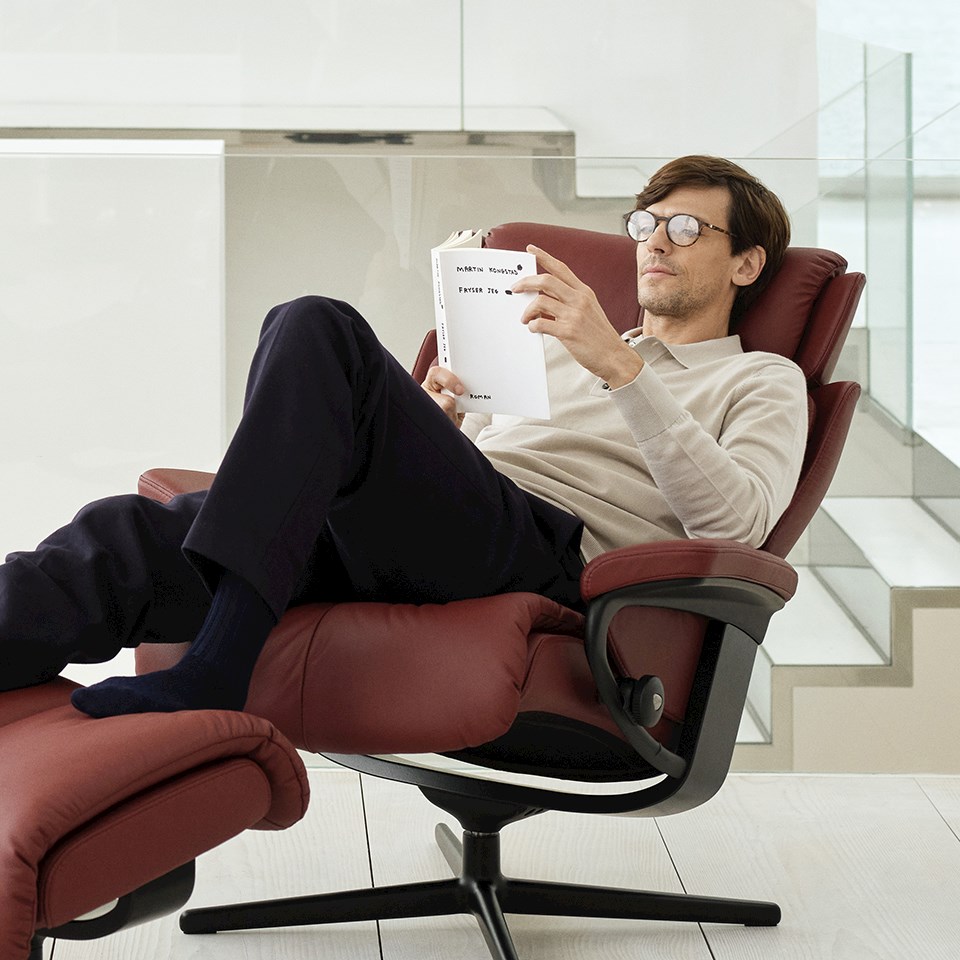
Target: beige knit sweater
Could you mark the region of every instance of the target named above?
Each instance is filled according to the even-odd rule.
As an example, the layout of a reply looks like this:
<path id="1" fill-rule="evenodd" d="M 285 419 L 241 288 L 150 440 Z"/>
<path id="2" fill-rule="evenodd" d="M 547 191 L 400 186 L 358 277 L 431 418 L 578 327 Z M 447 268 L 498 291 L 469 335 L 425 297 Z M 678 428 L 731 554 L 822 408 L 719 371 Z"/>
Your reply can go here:
<path id="1" fill-rule="evenodd" d="M 632 383 L 611 391 L 575 361 L 555 338 L 544 337 L 552 417 L 549 421 L 469 413 L 462 427 L 495 466 L 522 488 L 574 513 L 585 522 L 582 551 L 586 560 L 612 548 L 648 541 L 681 538 L 730 538 L 756 546 L 762 543 L 793 496 L 804 452 L 808 419 L 805 380 L 797 365 L 779 355 L 743 351 L 737 336 L 691 344 L 668 345 L 653 337 L 637 337 L 631 341 L 646 363 Z"/>

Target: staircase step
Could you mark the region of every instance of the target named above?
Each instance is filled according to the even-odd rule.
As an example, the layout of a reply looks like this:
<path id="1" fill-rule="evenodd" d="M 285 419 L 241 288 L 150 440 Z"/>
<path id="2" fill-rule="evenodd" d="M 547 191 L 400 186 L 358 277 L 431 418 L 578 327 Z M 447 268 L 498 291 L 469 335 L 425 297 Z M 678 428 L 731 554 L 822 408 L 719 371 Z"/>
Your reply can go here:
<path id="1" fill-rule="evenodd" d="M 812 568 L 888 660 L 891 655 L 891 592 L 901 589 L 954 587 L 960 585 L 960 542 L 920 503 L 909 497 L 837 497 L 826 499 L 810 527 L 810 561 Z"/>
<path id="2" fill-rule="evenodd" d="M 772 743 L 776 736 L 772 717 L 783 709 L 773 707 L 774 669 L 803 670 L 810 667 L 836 667 L 839 672 L 852 667 L 881 667 L 892 662 L 891 616 L 898 593 L 917 590 L 960 588 L 960 539 L 952 533 L 955 524 L 960 527 L 960 501 L 950 497 L 927 498 L 922 502 L 909 497 L 828 497 L 809 528 L 809 565 L 797 566 L 799 582 L 796 595 L 773 619 L 757 659 L 738 741 L 744 744 Z"/>
<path id="3" fill-rule="evenodd" d="M 880 665 L 887 661 L 874 643 L 848 614 L 811 567 L 797 565 L 798 589 L 792 600 L 772 618 L 766 637 L 758 652 L 737 743 L 769 743 L 772 735 L 772 672 L 775 667 L 822 665 L 832 666 Z"/>
<path id="4" fill-rule="evenodd" d="M 920 501 L 925 509 L 931 513 L 939 522 L 945 526 L 952 535 L 960 539 L 960 498 L 944 497 L 924 497 Z"/>
<path id="5" fill-rule="evenodd" d="M 854 542 L 867 562 L 891 588 L 951 587 L 960 585 L 960 542 L 948 532 L 915 499 L 904 497 L 847 497 L 825 499 L 822 509 Z"/>
<path id="6" fill-rule="evenodd" d="M 763 647 L 774 665 L 848 665 L 879 664 L 884 662 L 880 653 L 843 609 L 812 568 L 797 566 L 799 580 L 796 595 L 783 609 L 773 616 Z"/>

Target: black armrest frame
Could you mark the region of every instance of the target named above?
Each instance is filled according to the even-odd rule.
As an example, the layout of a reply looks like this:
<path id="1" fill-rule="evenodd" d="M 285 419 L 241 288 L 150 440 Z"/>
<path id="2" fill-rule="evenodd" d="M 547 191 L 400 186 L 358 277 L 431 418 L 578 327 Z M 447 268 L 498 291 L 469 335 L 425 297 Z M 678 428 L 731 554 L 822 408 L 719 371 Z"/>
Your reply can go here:
<path id="1" fill-rule="evenodd" d="M 607 639 L 609 626 L 617 613 L 630 606 L 651 606 L 681 610 L 705 616 L 712 621 L 741 632 L 758 644 L 762 642 L 771 616 L 785 605 L 783 599 L 772 591 L 751 582 L 728 578 L 691 578 L 632 585 L 601 595 L 591 602 L 588 609 L 585 633 L 585 651 L 602 701 L 625 736 L 640 756 L 655 769 L 673 778 L 683 777 L 688 761 L 666 748 L 632 717 L 623 706 L 616 675 L 610 661 Z M 710 720 L 711 725 L 721 719 L 715 713 Z M 754 657 L 749 657 L 747 682 Z M 740 701 L 737 717 L 738 724 L 743 705 Z M 736 701 L 732 697 L 725 701 L 736 707 Z M 724 677 L 724 683 L 732 683 L 733 677 Z"/>

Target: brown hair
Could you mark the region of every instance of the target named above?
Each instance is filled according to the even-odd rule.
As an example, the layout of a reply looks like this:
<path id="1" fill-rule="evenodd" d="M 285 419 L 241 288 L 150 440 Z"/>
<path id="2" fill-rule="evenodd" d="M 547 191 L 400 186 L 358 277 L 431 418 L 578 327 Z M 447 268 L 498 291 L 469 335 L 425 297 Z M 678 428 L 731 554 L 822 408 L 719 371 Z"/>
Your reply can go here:
<path id="1" fill-rule="evenodd" d="M 684 186 L 725 186 L 730 194 L 729 222 L 727 227 L 733 235 L 730 239 L 733 256 L 757 245 L 763 247 L 766 253 L 766 262 L 759 276 L 751 285 L 739 288 L 731 312 L 731 321 L 735 322 L 757 298 L 779 268 L 790 239 L 790 225 L 788 216 L 779 198 L 754 176 L 733 162 L 712 156 L 692 155 L 671 161 L 655 172 L 642 192 L 636 196 L 636 209 L 643 209 L 663 199 L 675 189 Z"/>

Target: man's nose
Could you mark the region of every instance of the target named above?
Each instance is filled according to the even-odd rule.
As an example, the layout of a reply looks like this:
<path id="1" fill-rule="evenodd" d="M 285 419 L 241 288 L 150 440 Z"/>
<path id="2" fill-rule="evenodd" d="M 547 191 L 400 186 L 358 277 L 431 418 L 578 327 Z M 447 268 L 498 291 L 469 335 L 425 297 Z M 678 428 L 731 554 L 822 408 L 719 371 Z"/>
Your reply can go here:
<path id="1" fill-rule="evenodd" d="M 648 239 L 645 244 L 648 250 L 665 251 L 668 247 L 672 245 L 667 232 L 667 220 L 660 220 L 655 224 L 655 228 L 652 234 Z"/>

